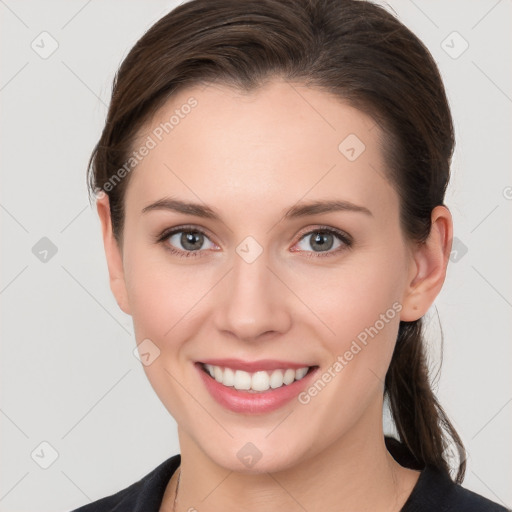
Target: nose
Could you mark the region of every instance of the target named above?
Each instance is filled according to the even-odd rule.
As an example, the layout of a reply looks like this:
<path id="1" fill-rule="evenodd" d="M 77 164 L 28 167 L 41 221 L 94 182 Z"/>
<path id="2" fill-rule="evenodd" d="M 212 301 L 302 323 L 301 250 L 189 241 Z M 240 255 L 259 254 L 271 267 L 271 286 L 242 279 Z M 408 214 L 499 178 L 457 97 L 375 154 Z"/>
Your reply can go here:
<path id="1" fill-rule="evenodd" d="M 290 299 L 292 294 L 285 284 L 283 277 L 270 266 L 267 256 L 264 250 L 254 261 L 248 260 L 236 253 L 234 255 L 232 268 L 223 280 L 214 315 L 216 328 L 223 333 L 244 341 L 260 341 L 261 339 L 284 334 L 290 329 L 291 323 Z"/>

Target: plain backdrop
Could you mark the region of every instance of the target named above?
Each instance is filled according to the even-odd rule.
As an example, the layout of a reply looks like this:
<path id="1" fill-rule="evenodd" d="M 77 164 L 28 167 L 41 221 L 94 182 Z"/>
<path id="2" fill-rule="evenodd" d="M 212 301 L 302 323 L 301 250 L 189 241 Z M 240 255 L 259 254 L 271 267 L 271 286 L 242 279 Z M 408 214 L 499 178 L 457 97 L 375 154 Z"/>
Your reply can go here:
<path id="1" fill-rule="evenodd" d="M 98 216 L 87 200 L 85 176 L 87 161 L 102 129 L 115 70 L 143 32 L 178 3 L 171 1 L 64 0 L 60 1 L 0 0 L 1 74 L 0 78 L 2 183 L 0 205 L 2 231 L 1 258 L 1 454 L 0 511 L 65 511 L 115 492 L 138 480 L 168 457 L 179 452 L 175 422 L 153 392 L 133 351 L 135 344 L 131 319 L 119 309 L 110 291 Z M 453 213 L 456 237 L 446 283 L 428 319 L 433 369 L 439 369 L 441 326 L 444 334 L 444 362 L 435 382 L 438 397 L 461 435 L 469 453 L 465 487 L 512 507 L 512 441 L 511 330 L 512 289 L 510 276 L 512 208 L 511 143 L 512 3 L 498 0 L 402 0 L 386 4 L 425 42 L 440 67 L 447 89 L 455 124 L 457 145 L 446 203 Z"/>

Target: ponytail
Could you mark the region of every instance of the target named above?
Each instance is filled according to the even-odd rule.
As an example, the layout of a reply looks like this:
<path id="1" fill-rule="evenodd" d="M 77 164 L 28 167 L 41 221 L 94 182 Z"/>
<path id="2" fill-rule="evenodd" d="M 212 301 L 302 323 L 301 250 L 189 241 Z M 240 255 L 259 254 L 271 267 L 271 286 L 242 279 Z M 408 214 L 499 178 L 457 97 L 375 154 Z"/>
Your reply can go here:
<path id="1" fill-rule="evenodd" d="M 460 484 L 463 480 L 466 468 L 464 447 L 460 438 L 437 399 L 431 387 L 426 359 L 422 328 L 422 319 L 412 322 L 401 322 L 396 345 L 385 380 L 385 394 L 389 400 L 391 412 L 400 440 L 409 452 L 417 468 L 430 465 L 445 473 L 449 473 L 451 468 L 446 454 L 450 447 L 455 446 L 458 452 L 458 465 L 455 481 Z"/>

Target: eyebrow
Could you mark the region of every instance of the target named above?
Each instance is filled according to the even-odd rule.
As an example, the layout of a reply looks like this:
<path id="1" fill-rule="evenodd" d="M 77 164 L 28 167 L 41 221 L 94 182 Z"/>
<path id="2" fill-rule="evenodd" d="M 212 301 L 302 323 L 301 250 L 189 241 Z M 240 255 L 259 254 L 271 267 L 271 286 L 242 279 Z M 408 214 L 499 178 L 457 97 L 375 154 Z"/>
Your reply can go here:
<path id="1" fill-rule="evenodd" d="M 372 212 L 366 207 L 354 204 L 348 201 L 340 200 L 321 200 L 304 203 L 300 203 L 293 206 L 286 211 L 284 215 L 284 219 L 290 219 L 299 218 L 312 215 L 340 211 L 346 211 L 362 213 L 373 217 Z M 206 205 L 191 202 L 187 202 L 172 198 L 166 197 L 153 202 L 142 209 L 142 213 L 146 213 L 154 210 L 168 210 L 189 215 L 216 220 L 221 220 L 219 215 L 213 209 Z"/>

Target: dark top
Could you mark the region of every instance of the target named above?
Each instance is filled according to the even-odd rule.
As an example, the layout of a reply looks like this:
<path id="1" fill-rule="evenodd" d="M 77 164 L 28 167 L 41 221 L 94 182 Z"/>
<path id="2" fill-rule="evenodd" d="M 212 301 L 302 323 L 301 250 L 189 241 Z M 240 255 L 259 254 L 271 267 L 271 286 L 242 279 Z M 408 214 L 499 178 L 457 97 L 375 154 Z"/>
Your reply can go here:
<path id="1" fill-rule="evenodd" d="M 440 472 L 433 467 L 427 465 L 422 470 L 417 482 L 410 495 L 400 512 L 507 512 L 506 508 L 454 483 L 448 475 Z M 169 480 L 180 464 L 181 455 L 177 454 L 166 460 L 141 479 L 128 487 L 112 495 L 98 500 L 74 510 L 73 512 L 158 512 Z M 395 459 L 403 466 L 418 469 L 405 451 L 397 441 L 386 437 L 386 446 Z"/>

